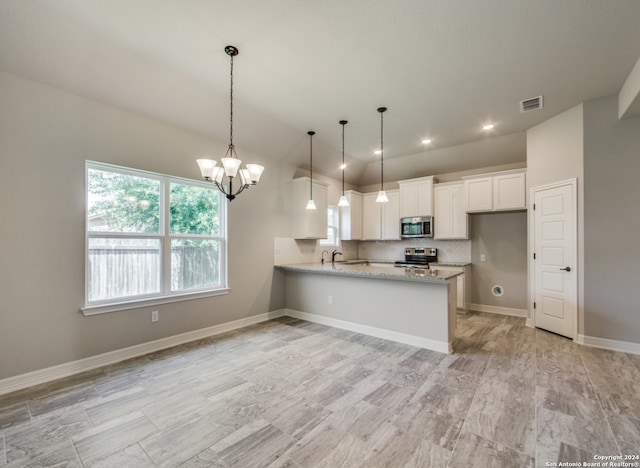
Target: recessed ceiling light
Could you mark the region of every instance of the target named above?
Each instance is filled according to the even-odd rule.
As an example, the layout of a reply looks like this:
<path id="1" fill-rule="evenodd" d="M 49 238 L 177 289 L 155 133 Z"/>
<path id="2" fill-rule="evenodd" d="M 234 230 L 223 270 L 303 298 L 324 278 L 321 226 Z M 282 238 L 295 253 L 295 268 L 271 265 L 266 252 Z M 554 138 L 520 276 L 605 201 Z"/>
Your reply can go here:
<path id="1" fill-rule="evenodd" d="M 487 124 L 483 126 L 482 129 L 486 131 L 493 129 L 495 126 L 495 124 Z"/>
<path id="2" fill-rule="evenodd" d="M 375 149 L 374 154 L 379 155 L 383 152 L 380 150 L 376 150 Z"/>
<path id="3" fill-rule="evenodd" d="M 423 142 L 421 143 L 426 145 L 431 143 L 433 141 L 430 139 L 424 139 L 421 141 Z"/>
<path id="4" fill-rule="evenodd" d="M 348 166 L 345 164 L 341 164 L 340 167 L 341 170 L 343 170 Z"/>

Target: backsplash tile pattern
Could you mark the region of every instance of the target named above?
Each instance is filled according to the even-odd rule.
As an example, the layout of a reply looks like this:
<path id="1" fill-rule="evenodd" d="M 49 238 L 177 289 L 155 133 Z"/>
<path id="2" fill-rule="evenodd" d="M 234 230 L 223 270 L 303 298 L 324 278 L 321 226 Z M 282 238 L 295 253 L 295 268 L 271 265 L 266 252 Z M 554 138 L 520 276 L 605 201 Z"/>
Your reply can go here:
<path id="1" fill-rule="evenodd" d="M 274 238 L 274 264 L 277 265 L 307 263 L 320 262 L 323 250 L 327 250 L 329 254 L 337 247 L 320 245 L 319 240 L 313 240 L 286 238 Z M 343 253 L 343 255 L 336 257 L 340 260 L 349 260 L 358 258 L 358 241 L 341 241 L 340 245 L 337 249 Z M 325 259 L 328 257 L 325 253 Z"/>
<path id="2" fill-rule="evenodd" d="M 363 241 L 359 242 L 358 251 L 358 258 L 373 260 L 391 261 L 402 260 L 404 257 L 404 247 L 429 247 L 438 249 L 438 262 L 471 262 L 471 246 L 472 242 L 469 240 L 436 240 L 428 238 L 417 238 L 398 241 Z"/>
<path id="3" fill-rule="evenodd" d="M 438 249 L 438 261 L 443 262 L 471 262 L 471 240 L 435 240 L 427 238 L 418 238 L 418 239 L 395 241 L 342 241 L 338 249 L 344 254 L 338 257 L 339 260 L 363 259 L 383 261 L 394 261 L 404 259 L 404 247 L 433 247 Z M 316 240 L 304 240 L 288 238 L 274 238 L 274 265 L 320 262 L 323 249 L 332 252 L 336 247 L 323 246 Z"/>

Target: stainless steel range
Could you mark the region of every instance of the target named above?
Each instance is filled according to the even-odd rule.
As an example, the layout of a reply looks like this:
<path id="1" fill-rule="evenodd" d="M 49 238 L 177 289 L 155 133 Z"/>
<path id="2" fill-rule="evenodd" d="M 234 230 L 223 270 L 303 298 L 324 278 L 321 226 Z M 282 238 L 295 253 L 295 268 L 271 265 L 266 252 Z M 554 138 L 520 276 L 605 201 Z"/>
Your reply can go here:
<path id="1" fill-rule="evenodd" d="M 414 267 L 429 268 L 429 263 L 433 263 L 437 262 L 437 248 L 407 247 L 409 248 L 405 248 L 405 259 L 394 263 L 395 267 Z"/>

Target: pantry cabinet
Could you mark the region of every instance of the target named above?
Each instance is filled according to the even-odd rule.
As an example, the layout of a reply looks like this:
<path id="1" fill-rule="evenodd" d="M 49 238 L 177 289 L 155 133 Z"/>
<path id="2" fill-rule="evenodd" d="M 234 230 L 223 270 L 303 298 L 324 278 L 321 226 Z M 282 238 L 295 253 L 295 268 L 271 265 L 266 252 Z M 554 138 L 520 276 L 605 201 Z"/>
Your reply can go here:
<path id="1" fill-rule="evenodd" d="M 313 183 L 313 199 L 317 208 L 316 210 L 307 210 L 306 207 L 310 195 L 311 179 L 307 177 L 297 178 L 292 180 L 293 195 L 293 237 L 296 239 L 327 239 L 327 212 L 328 204 L 327 199 L 328 189 L 327 185 L 314 180 Z"/>
<path id="2" fill-rule="evenodd" d="M 526 210 L 526 169 L 515 170 L 463 177 L 465 193 L 465 206 L 467 212 L 483 212 L 517 210 Z"/>
<path id="3" fill-rule="evenodd" d="M 434 239 L 468 239 L 468 216 L 466 212 L 464 183 L 460 182 L 453 182 L 434 185 Z"/>

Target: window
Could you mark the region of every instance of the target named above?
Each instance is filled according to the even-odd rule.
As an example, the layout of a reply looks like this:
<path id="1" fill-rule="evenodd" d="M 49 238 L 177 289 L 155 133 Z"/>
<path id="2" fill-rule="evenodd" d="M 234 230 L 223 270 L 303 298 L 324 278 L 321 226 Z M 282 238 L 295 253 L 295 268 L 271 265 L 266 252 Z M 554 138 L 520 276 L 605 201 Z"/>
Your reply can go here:
<path id="1" fill-rule="evenodd" d="M 86 295 L 84 312 L 95 313 L 182 299 L 186 296 L 226 292 L 226 251 L 225 204 L 220 192 L 207 183 L 199 182 L 97 163 L 87 162 L 86 276 Z"/>
<path id="2" fill-rule="evenodd" d="M 320 240 L 320 245 L 331 246 L 339 246 L 339 212 L 338 207 L 329 205 L 327 209 L 327 238 Z"/>

